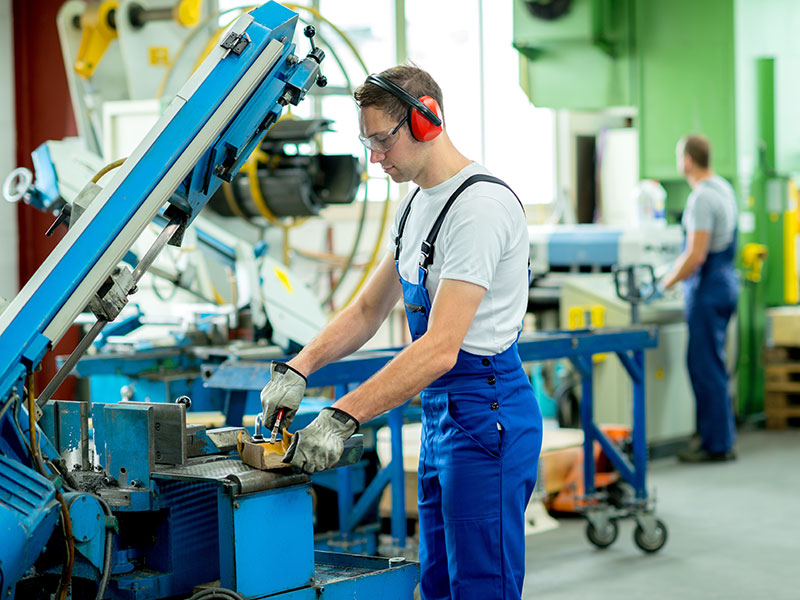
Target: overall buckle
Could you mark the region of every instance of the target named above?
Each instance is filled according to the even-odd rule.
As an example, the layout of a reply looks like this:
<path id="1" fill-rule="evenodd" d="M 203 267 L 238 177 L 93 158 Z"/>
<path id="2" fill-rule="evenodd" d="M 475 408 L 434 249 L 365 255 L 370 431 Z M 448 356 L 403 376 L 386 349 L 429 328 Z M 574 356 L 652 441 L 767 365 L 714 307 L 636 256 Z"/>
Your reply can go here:
<path id="1" fill-rule="evenodd" d="M 421 257 L 419 263 L 420 267 L 427 271 L 427 267 L 432 263 L 433 257 L 433 245 L 426 240 L 422 242 L 421 249 Z"/>

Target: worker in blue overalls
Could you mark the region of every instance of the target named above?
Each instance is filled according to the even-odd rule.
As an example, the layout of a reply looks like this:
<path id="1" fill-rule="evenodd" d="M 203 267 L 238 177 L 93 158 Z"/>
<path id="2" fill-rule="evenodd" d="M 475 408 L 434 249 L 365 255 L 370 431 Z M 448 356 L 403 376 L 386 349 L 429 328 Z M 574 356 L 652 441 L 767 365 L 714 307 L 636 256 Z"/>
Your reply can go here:
<path id="1" fill-rule="evenodd" d="M 680 140 L 676 149 L 678 169 L 692 187 L 682 219 L 686 237 L 685 247 L 670 273 L 663 280 L 664 287 L 670 288 L 679 281 L 684 280 L 685 310 L 689 332 L 687 360 L 690 378 L 696 400 L 697 435 L 687 447 L 678 452 L 678 458 L 685 462 L 723 461 L 735 458 L 734 445 L 736 438 L 735 424 L 724 351 L 728 324 L 736 308 L 739 290 L 734 261 L 737 238 L 737 204 L 734 191 L 726 180 L 714 173 L 710 166 L 710 142 L 702 135 L 689 135 Z"/>
<path id="2" fill-rule="evenodd" d="M 413 342 L 373 377 L 337 401 L 296 434 L 284 460 L 309 473 L 332 467 L 341 455 L 343 442 L 363 423 L 420 393 L 423 413 L 418 482 L 421 578 L 420 591 L 423 599 L 520 599 L 524 573 L 524 512 L 535 483 L 542 438 L 542 417 L 531 386 L 522 368 L 516 343 L 527 305 L 529 243 L 524 210 L 511 188 L 457 151 L 444 128 L 441 90 L 428 73 L 414 66 L 398 66 L 369 77 L 353 94 L 359 109 L 361 141 L 392 181 L 416 184 L 397 209 L 387 253 L 358 297 L 288 364 L 272 363 L 272 378 L 262 392 L 263 422 L 269 430 L 282 408 L 284 423 L 292 418 L 303 396 L 306 375 L 361 348 L 373 335 L 402 297 Z"/>

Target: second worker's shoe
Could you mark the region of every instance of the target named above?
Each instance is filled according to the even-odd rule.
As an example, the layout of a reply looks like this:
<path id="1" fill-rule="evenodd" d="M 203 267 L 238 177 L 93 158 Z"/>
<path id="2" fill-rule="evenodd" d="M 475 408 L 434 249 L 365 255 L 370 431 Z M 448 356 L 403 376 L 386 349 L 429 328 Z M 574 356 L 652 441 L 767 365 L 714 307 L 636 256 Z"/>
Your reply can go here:
<path id="1" fill-rule="evenodd" d="M 734 460 L 738 457 L 733 449 L 723 453 L 712 453 L 700 447 L 694 447 L 690 446 L 677 452 L 676 454 L 679 461 L 689 463 L 716 462 L 721 462 Z"/>

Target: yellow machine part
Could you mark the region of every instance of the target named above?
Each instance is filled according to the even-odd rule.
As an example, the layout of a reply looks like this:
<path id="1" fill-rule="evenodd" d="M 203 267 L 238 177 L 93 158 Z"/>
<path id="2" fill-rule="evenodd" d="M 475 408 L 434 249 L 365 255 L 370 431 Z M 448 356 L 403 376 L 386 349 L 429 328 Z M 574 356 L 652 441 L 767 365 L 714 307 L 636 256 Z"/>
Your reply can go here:
<path id="1" fill-rule="evenodd" d="M 568 315 L 568 329 L 590 329 L 603 327 L 605 324 L 605 316 L 606 308 L 601 305 L 593 305 L 589 306 L 574 306 L 569 308 Z M 606 353 L 592 355 L 593 362 L 598 363 L 603 362 L 607 357 Z"/>
<path id="2" fill-rule="evenodd" d="M 601 305 L 592 305 L 590 306 L 576 306 L 570 307 L 568 314 L 568 325 L 569 329 L 585 329 L 603 327 L 605 323 L 605 307 Z"/>
<path id="3" fill-rule="evenodd" d="M 182 0 L 174 7 L 174 19 L 181 25 L 187 27 L 193 27 L 198 24 L 201 15 L 203 0 Z"/>
<path id="4" fill-rule="evenodd" d="M 789 180 L 789 208 L 784 215 L 784 302 L 789 305 L 797 304 L 800 300 L 800 282 L 798 278 L 797 251 L 797 237 L 800 230 L 798 203 L 800 199 L 800 193 L 794 181 Z"/>
<path id="5" fill-rule="evenodd" d="M 107 0 L 99 4 L 89 4 L 81 16 L 80 21 L 82 35 L 74 67 L 80 77 L 87 79 L 91 77 L 111 42 L 117 38 L 117 31 L 112 20 L 112 12 L 117 10 L 119 6 L 118 0 Z"/>
<path id="6" fill-rule="evenodd" d="M 744 276 L 749 281 L 756 283 L 761 281 L 763 265 L 768 253 L 766 245 L 755 243 L 747 243 L 742 250 L 742 265 L 745 270 Z"/>

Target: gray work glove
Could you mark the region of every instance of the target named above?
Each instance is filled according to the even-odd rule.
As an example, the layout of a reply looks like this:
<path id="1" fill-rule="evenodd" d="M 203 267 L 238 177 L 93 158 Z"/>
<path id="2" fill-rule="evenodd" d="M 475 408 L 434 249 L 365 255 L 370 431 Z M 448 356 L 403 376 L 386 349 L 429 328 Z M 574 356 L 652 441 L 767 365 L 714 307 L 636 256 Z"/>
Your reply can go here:
<path id="1" fill-rule="evenodd" d="M 304 395 L 307 381 L 306 377 L 285 363 L 279 362 L 272 362 L 270 367 L 271 379 L 262 390 L 260 395 L 262 408 L 262 425 L 267 433 L 272 430 L 280 408 L 284 410 L 281 427 L 288 427 L 294 418 Z"/>
<path id="2" fill-rule="evenodd" d="M 306 473 L 312 473 L 329 469 L 339 461 L 343 453 L 344 441 L 351 437 L 358 429 L 360 425 L 356 419 L 344 411 L 331 407 L 326 407 L 320 413 L 308 426 L 294 434 L 291 444 L 282 461 L 288 463 Z"/>

